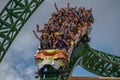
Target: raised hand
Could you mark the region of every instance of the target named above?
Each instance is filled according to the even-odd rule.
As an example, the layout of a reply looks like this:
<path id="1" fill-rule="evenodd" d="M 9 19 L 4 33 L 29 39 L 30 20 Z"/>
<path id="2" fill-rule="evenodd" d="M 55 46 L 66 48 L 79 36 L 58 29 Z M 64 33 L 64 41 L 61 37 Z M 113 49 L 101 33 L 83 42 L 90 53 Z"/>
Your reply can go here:
<path id="1" fill-rule="evenodd" d="M 39 26 L 40 27 L 37 23 L 36 28 L 37 26 L 37 32 L 40 32 Z"/>

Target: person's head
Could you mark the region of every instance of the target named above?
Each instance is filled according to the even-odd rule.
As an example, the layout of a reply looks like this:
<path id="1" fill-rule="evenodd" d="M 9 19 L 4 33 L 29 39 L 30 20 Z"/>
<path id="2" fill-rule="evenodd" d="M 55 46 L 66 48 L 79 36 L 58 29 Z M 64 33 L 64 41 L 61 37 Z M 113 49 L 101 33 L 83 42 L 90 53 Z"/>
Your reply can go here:
<path id="1" fill-rule="evenodd" d="M 61 7 L 60 12 L 64 13 L 66 11 L 64 10 L 66 9 L 62 8 Z"/>
<path id="2" fill-rule="evenodd" d="M 58 40 L 62 40 L 62 36 L 60 34 L 57 38 Z"/>
<path id="3" fill-rule="evenodd" d="M 79 22 L 78 25 L 78 27 L 81 27 L 82 26 Z"/>
<path id="4" fill-rule="evenodd" d="M 74 18 L 74 23 L 78 24 L 76 23 L 78 23 L 78 19 L 76 18 Z"/>
<path id="5" fill-rule="evenodd" d="M 66 22 L 69 23 L 70 22 L 69 18 L 66 18 Z"/>
<path id="6" fill-rule="evenodd" d="M 47 29 L 48 29 L 48 24 L 44 24 L 44 28 Z"/>
<path id="7" fill-rule="evenodd" d="M 59 11 L 58 14 L 58 16 L 62 17 L 63 13 L 62 15 L 62 12 Z"/>
<path id="8" fill-rule="evenodd" d="M 66 28 L 66 24 L 64 22 L 62 25 L 62 28 Z"/>
<path id="9" fill-rule="evenodd" d="M 51 25 L 50 31 L 54 31 L 55 29 L 54 25 Z"/>
<path id="10" fill-rule="evenodd" d="M 84 26 L 88 26 L 88 23 L 86 22 L 84 22 Z"/>
<path id="11" fill-rule="evenodd" d="M 74 27 L 70 27 L 70 30 L 74 30 Z"/>
<path id="12" fill-rule="evenodd" d="M 59 30 L 59 26 L 58 25 L 54 25 L 55 29 L 58 30 Z"/>
<path id="13" fill-rule="evenodd" d="M 69 37 L 66 35 L 64 35 L 64 39 L 67 39 Z"/>
<path id="14" fill-rule="evenodd" d="M 50 16 L 52 16 L 52 19 L 56 19 L 57 15 L 58 14 L 54 13 Z"/>
<path id="15" fill-rule="evenodd" d="M 46 33 L 43 33 L 43 39 L 47 39 L 48 37 Z"/>
<path id="16" fill-rule="evenodd" d="M 92 8 L 90 8 L 90 12 L 92 12 Z"/>
<path id="17" fill-rule="evenodd" d="M 83 10 L 85 10 L 85 7 L 83 7 Z"/>
<path id="18" fill-rule="evenodd" d="M 59 18 L 58 23 L 62 23 L 62 18 Z"/>
<path id="19" fill-rule="evenodd" d="M 51 24 L 54 24 L 55 22 L 52 18 L 51 20 Z"/>
<path id="20" fill-rule="evenodd" d="M 74 20 L 74 14 L 73 13 L 71 14 L 70 15 L 69 19 L 72 20 Z"/>

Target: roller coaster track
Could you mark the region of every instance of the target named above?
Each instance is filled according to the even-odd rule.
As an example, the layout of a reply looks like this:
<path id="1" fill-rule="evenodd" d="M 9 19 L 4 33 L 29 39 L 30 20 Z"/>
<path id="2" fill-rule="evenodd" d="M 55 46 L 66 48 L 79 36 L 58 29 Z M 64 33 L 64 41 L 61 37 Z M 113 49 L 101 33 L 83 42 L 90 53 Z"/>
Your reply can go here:
<path id="1" fill-rule="evenodd" d="M 1 62 L 7 51 L 17 35 L 19 33 L 23 26 L 33 13 L 39 6 L 44 0 L 9 0 L 9 1 L 2 11 L 1 10 L 0 17 L 0 62 Z"/>
<path id="2" fill-rule="evenodd" d="M 120 77 L 120 57 L 111 55 L 100 51 L 94 49 L 89 47 L 88 43 L 81 43 L 83 44 L 79 45 L 73 49 L 73 51 L 70 62 L 69 63 L 66 67 L 65 70 L 69 71 L 68 72 L 67 76 L 66 76 L 68 79 L 71 74 L 75 66 L 78 65 L 82 66 L 83 68 L 91 72 L 101 76 L 110 77 Z"/>

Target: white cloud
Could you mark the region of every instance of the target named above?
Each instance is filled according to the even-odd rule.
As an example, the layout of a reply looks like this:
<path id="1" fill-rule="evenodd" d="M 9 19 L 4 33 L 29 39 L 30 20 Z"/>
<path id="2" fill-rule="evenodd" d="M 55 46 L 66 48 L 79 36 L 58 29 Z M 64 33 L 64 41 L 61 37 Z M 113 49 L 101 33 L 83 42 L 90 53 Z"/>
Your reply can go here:
<path id="1" fill-rule="evenodd" d="M 31 65 L 26 66 L 26 64 L 24 63 L 18 62 L 20 63 L 16 64 L 13 62 L 7 61 L 9 62 L 4 61 L 1 63 L 0 70 L 0 74 L 1 72 L 0 76 L 0 80 L 36 80 L 34 77 L 35 70 L 35 66 Z"/>
<path id="2" fill-rule="evenodd" d="M 11 68 L 11 64 L 3 62 L 2 62 L 0 70 L 1 75 L 0 73 L 0 80 L 23 80 L 13 68 Z"/>

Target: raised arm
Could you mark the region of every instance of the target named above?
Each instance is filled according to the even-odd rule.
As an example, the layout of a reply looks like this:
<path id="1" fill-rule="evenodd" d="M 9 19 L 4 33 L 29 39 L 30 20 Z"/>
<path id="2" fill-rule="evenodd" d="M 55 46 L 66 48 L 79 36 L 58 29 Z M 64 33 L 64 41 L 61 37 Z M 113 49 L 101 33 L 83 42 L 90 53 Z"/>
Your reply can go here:
<path id="1" fill-rule="evenodd" d="M 58 13 L 58 8 L 56 4 L 56 1 L 54 4 L 55 8 L 57 11 Z"/>
<path id="2" fill-rule="evenodd" d="M 41 32 L 41 31 L 38 24 L 36 25 L 37 29 L 37 32 Z"/>
<path id="3" fill-rule="evenodd" d="M 63 41 L 68 47 L 69 45 L 69 43 L 63 39 Z"/>
<path id="4" fill-rule="evenodd" d="M 67 15 L 69 15 L 69 3 L 67 3 L 66 14 Z"/>
<path id="5" fill-rule="evenodd" d="M 36 38 L 39 39 L 39 38 L 35 31 L 33 29 L 33 32 Z"/>
<path id="6" fill-rule="evenodd" d="M 67 4 L 67 8 L 69 11 L 69 1 Z"/>

